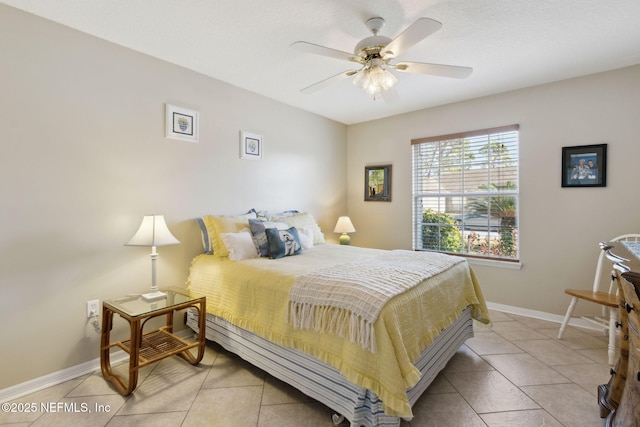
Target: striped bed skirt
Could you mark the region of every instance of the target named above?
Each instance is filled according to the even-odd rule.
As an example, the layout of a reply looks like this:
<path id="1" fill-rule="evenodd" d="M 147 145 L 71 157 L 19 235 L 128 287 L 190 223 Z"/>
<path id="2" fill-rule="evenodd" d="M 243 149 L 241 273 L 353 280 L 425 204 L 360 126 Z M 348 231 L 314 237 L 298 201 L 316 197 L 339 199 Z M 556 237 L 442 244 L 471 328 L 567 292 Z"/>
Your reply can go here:
<path id="1" fill-rule="evenodd" d="M 401 418 L 386 415 L 382 408 L 382 401 L 371 391 L 347 381 L 338 370 L 299 350 L 280 346 L 211 314 L 207 314 L 206 327 L 206 338 L 219 344 L 224 348 L 280 380 L 289 384 L 347 419 L 352 427 L 396 427 L 400 425 Z M 412 407 L 418 399 L 464 342 L 473 336 L 473 323 L 469 308 L 466 308 L 454 323 L 444 330 L 422 353 L 414 365 L 423 373 L 420 381 L 413 387 L 407 390 L 409 401 Z M 187 314 L 187 325 L 198 333 L 198 312 L 190 309 Z"/>

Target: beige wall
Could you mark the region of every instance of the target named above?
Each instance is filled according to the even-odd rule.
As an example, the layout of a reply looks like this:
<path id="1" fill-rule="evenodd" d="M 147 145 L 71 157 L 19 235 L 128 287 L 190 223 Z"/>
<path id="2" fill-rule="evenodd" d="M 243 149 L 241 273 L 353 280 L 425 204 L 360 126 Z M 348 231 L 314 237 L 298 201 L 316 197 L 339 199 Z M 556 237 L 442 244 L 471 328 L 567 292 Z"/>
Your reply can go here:
<path id="1" fill-rule="evenodd" d="M 99 336 L 85 318 L 85 301 L 147 290 L 150 279 L 149 248 L 122 246 L 136 230 L 144 214 L 161 213 L 182 245 L 159 248 L 159 285 L 184 285 L 192 257 L 200 251 L 200 236 L 194 218 L 209 213 L 241 213 L 250 208 L 310 210 L 330 239 L 336 241 L 333 230 L 337 216 L 346 213 L 346 126 L 295 109 L 198 74 L 0 5 L 0 196 L 0 351 L 2 364 L 1 389 L 99 357 Z M 200 111 L 200 142 L 196 144 L 164 139 L 164 104 L 168 101 Z M 239 130 L 262 134 L 265 142 L 264 159 L 257 162 L 239 159 Z"/>
<path id="2" fill-rule="evenodd" d="M 487 97 L 351 126 L 348 130 L 348 202 L 349 214 L 357 231 L 352 236 L 352 244 L 384 248 L 411 248 L 411 139 L 520 123 L 520 235 L 522 270 L 511 270 L 493 267 L 475 266 L 486 297 L 492 302 L 557 314 L 563 314 L 569 301 L 562 291 L 565 287 L 590 287 L 593 280 L 594 264 L 598 254 L 597 242 L 625 233 L 640 232 L 640 200 L 637 196 L 640 182 L 640 66 L 628 68 Z M 608 172 L 606 188 L 560 188 L 561 146 L 608 143 Z M 392 202 L 363 202 L 363 185 L 364 165 L 393 164 Z"/>

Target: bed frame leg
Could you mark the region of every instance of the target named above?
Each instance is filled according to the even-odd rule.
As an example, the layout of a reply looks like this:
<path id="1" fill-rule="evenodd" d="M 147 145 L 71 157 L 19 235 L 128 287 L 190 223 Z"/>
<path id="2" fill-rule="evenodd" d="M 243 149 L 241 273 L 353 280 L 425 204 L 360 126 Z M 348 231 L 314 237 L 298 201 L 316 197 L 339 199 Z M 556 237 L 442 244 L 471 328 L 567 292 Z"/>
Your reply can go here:
<path id="1" fill-rule="evenodd" d="M 334 413 L 332 416 L 332 420 L 333 424 L 337 426 L 338 425 L 342 423 L 345 419 L 345 417 L 337 413 Z"/>

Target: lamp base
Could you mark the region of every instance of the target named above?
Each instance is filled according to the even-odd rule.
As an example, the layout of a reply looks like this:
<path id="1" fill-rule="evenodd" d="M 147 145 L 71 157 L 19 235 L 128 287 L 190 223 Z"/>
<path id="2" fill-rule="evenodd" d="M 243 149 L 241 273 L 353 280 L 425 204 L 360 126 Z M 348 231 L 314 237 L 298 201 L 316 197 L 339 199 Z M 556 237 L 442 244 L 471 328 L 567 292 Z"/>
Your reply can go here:
<path id="1" fill-rule="evenodd" d="M 146 301 L 153 301 L 165 298 L 167 297 L 167 293 L 159 291 L 155 291 L 155 292 L 146 293 L 141 295 L 141 298 Z"/>
<path id="2" fill-rule="evenodd" d="M 350 237 L 347 233 L 343 233 L 339 238 L 339 243 L 342 245 L 350 245 Z"/>

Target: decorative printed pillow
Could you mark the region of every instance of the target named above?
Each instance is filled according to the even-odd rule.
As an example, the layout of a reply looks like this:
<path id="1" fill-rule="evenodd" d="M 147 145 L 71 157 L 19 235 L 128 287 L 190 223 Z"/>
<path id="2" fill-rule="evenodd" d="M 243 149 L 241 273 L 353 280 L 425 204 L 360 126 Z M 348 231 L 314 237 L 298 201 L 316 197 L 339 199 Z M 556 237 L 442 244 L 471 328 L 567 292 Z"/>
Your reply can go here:
<path id="1" fill-rule="evenodd" d="M 205 222 L 203 217 L 196 219 L 201 232 L 203 248 L 203 252 L 206 254 L 213 254 L 213 249 L 211 241 L 210 233 Z"/>
<path id="2" fill-rule="evenodd" d="M 286 230 L 279 230 L 275 228 L 267 228 L 265 231 L 269 245 L 269 257 L 272 259 L 276 259 L 288 256 L 298 255 L 302 252 L 302 248 L 297 231 L 295 227 L 292 227 Z"/>
<path id="3" fill-rule="evenodd" d="M 265 231 L 268 228 L 275 228 L 281 230 L 285 230 L 290 227 L 284 223 L 265 221 L 257 219 L 249 219 L 249 226 L 257 252 L 259 253 L 261 257 L 269 257 L 269 245 Z"/>
<path id="4" fill-rule="evenodd" d="M 280 212 L 274 214 L 270 214 L 265 211 L 263 216 L 271 218 L 271 220 L 274 220 L 279 219 L 277 220 L 295 215 L 300 214 L 300 211 L 296 210 L 288 210 Z"/>

